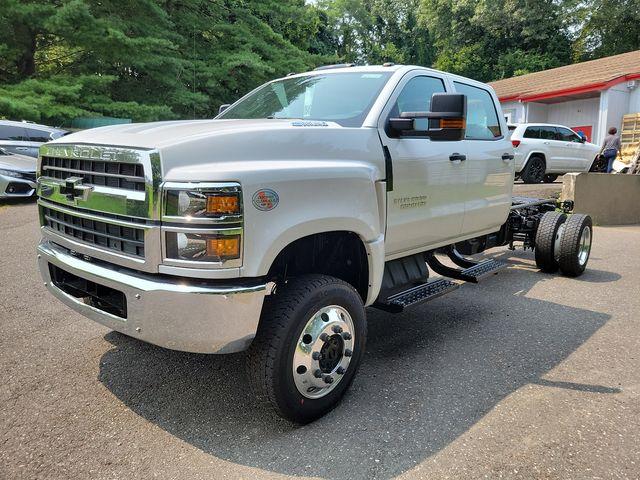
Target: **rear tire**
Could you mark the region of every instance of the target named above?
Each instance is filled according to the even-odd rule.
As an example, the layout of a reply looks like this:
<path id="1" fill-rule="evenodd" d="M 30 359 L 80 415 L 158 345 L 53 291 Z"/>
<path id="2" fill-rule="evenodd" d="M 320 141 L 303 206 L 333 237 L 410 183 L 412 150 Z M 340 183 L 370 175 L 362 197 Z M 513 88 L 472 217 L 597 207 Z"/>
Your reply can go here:
<path id="1" fill-rule="evenodd" d="M 582 214 L 574 214 L 569 217 L 564 228 L 560 242 L 560 253 L 558 261 L 561 272 L 565 275 L 571 277 L 576 277 L 581 275 L 586 268 L 590 254 L 592 242 L 592 220 L 590 216 Z"/>
<path id="2" fill-rule="evenodd" d="M 538 156 L 534 156 L 530 158 L 522 172 L 521 177 L 524 182 L 528 184 L 533 184 L 542 183 L 545 177 L 546 165 L 544 159 Z"/>
<path id="3" fill-rule="evenodd" d="M 267 402 L 283 417 L 297 423 L 306 424 L 326 414 L 337 405 L 353 380 L 364 353 L 367 329 L 364 307 L 361 297 L 351 285 L 339 279 L 324 275 L 304 275 L 277 287 L 276 294 L 266 297 L 257 334 L 248 352 L 247 363 L 249 377 L 256 395 Z"/>
<path id="4" fill-rule="evenodd" d="M 559 236 L 562 232 L 561 227 L 566 222 L 567 218 L 566 214 L 554 211 L 552 212 L 546 212 L 541 219 L 536 235 L 535 244 L 535 258 L 536 264 L 541 271 L 548 273 L 552 273 L 557 271 L 559 267 L 556 257 L 556 248 L 559 244 Z"/>

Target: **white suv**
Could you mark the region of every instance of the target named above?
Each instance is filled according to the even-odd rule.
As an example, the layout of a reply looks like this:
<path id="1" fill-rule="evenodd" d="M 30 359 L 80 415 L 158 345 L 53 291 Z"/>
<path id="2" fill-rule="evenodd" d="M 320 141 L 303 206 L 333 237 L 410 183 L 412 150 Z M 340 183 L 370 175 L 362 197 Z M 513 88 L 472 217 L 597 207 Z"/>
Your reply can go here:
<path id="1" fill-rule="evenodd" d="M 559 175 L 570 172 L 588 172 L 600 150 L 598 146 L 588 142 L 581 136 L 566 126 L 537 123 L 523 123 L 525 124 L 509 125 L 511 140 L 515 150 L 515 164 L 516 178 L 520 178 L 526 183 L 553 182 Z"/>

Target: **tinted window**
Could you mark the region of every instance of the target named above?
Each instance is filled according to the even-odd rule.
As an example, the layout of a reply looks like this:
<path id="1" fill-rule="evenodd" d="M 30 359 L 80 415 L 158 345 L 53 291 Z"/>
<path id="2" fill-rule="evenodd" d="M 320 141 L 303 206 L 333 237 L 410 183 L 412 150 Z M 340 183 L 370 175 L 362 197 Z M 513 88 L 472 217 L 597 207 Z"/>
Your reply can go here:
<path id="1" fill-rule="evenodd" d="M 9 140 L 20 141 L 24 140 L 25 134 L 25 130 L 20 127 L 8 126 L 4 125 L 4 126 L 0 125 L 0 140 Z"/>
<path id="2" fill-rule="evenodd" d="M 539 139 L 541 135 L 540 128 L 541 127 L 527 127 L 523 136 L 525 138 Z"/>
<path id="3" fill-rule="evenodd" d="M 360 126 L 390 76 L 389 72 L 371 72 L 355 73 L 320 74 L 300 77 L 285 78 L 265 85 L 222 113 L 216 118 L 231 119 L 252 119 L 279 118 L 326 121 L 334 121 L 343 126 Z"/>
<path id="4" fill-rule="evenodd" d="M 71 132 L 63 131 L 56 131 L 51 134 L 52 139 L 55 139 L 60 138 L 70 133 Z"/>
<path id="5" fill-rule="evenodd" d="M 26 129 L 29 141 L 38 142 L 47 142 L 51 140 L 50 132 L 31 128 Z"/>
<path id="6" fill-rule="evenodd" d="M 429 111 L 431 106 L 431 101 L 433 93 L 442 93 L 446 91 L 442 80 L 437 78 L 424 76 L 418 76 L 411 79 L 403 88 L 397 99 L 394 107 L 391 112 L 390 116 L 395 117 L 404 112 L 422 112 Z M 424 118 L 414 120 L 414 129 L 423 131 L 428 129 L 428 119 Z"/>
<path id="7" fill-rule="evenodd" d="M 546 140 L 556 140 L 557 138 L 557 132 L 555 128 L 553 127 L 540 127 L 540 138 Z"/>
<path id="8" fill-rule="evenodd" d="M 488 91 L 480 88 L 464 84 L 458 82 L 454 82 L 457 92 L 467 95 L 467 118 L 466 139 L 493 139 L 501 136 L 500 124 L 494 102 L 492 97 Z"/>
<path id="9" fill-rule="evenodd" d="M 581 143 L 580 137 L 572 131 L 567 128 L 561 127 L 557 127 L 557 128 L 559 135 L 559 140 L 570 142 Z"/>

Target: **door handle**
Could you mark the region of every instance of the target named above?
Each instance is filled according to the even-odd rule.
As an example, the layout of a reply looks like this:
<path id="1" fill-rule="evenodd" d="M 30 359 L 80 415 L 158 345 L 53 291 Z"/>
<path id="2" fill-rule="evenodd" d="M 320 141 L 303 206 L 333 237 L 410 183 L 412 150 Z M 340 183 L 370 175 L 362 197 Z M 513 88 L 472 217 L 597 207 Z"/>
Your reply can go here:
<path id="1" fill-rule="evenodd" d="M 549 145 L 551 143 L 549 141 L 545 141 L 544 143 L 545 145 Z"/>
<path id="2" fill-rule="evenodd" d="M 28 147 L 16 147 L 16 150 L 19 151 L 27 151 L 28 149 Z"/>
<path id="3" fill-rule="evenodd" d="M 449 160 L 453 162 L 458 162 L 465 161 L 466 159 L 466 155 L 461 154 L 457 153 L 454 153 L 449 156 Z"/>
<path id="4" fill-rule="evenodd" d="M 512 154 L 507 153 L 503 154 L 502 157 L 501 157 L 503 161 L 508 162 L 514 159 L 515 158 L 513 154 Z"/>

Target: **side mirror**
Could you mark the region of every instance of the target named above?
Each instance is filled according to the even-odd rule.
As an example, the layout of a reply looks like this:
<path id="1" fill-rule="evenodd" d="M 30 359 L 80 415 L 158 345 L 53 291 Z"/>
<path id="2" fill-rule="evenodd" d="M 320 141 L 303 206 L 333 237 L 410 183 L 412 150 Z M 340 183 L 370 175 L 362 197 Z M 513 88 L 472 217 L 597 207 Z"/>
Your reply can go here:
<path id="1" fill-rule="evenodd" d="M 428 136 L 434 141 L 456 141 L 464 139 L 466 128 L 467 96 L 463 94 L 453 93 L 436 93 L 432 96 L 430 112 L 403 112 L 399 118 L 389 118 L 389 127 L 396 134 L 400 136 Z M 416 125 L 416 119 L 427 119 L 426 129 L 419 129 Z"/>
<path id="2" fill-rule="evenodd" d="M 587 141 L 586 134 L 584 132 L 578 131 L 577 134 L 579 138 L 581 143 L 585 143 Z"/>
<path id="3" fill-rule="evenodd" d="M 231 104 L 223 104 L 219 106 L 218 115 L 219 115 L 227 109 Z"/>

